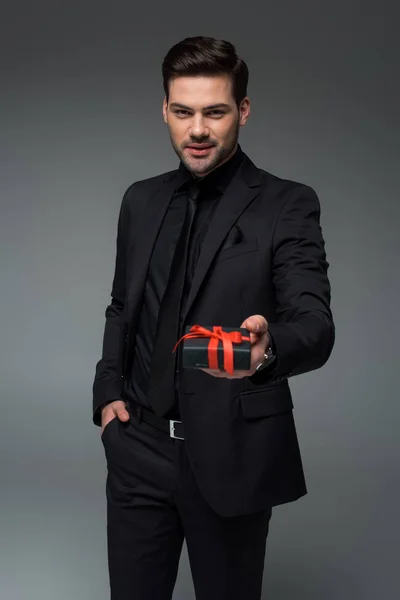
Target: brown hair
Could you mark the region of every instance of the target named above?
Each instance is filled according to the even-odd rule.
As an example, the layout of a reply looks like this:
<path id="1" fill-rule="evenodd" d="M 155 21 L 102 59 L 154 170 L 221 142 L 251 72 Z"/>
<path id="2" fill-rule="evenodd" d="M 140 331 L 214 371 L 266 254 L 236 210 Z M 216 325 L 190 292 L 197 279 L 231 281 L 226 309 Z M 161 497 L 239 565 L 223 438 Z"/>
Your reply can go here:
<path id="1" fill-rule="evenodd" d="M 248 66 L 237 54 L 234 45 L 227 41 L 208 37 L 199 36 L 197 37 L 188 37 L 174 45 L 167 53 L 162 64 L 163 85 L 167 101 L 169 97 L 169 83 L 173 78 L 181 76 L 227 74 L 231 76 L 233 95 L 238 107 L 246 95 L 249 76 Z"/>

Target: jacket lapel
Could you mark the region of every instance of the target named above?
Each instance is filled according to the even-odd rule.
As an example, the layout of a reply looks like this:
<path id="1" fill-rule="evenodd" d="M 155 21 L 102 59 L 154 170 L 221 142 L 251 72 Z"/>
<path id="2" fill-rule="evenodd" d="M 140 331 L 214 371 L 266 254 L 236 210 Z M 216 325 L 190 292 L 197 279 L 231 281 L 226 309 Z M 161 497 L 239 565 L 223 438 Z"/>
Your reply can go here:
<path id="1" fill-rule="evenodd" d="M 260 172 L 250 159 L 245 155 L 241 165 L 219 202 L 202 245 L 202 249 L 200 253 L 183 315 L 182 316 L 184 321 L 219 248 L 222 244 L 226 236 L 241 214 L 253 199 L 257 196 L 261 182 Z"/>
<path id="2" fill-rule="evenodd" d="M 130 268 L 132 276 L 130 278 L 128 300 L 128 318 L 132 325 L 135 320 L 135 316 L 136 310 L 140 305 L 139 301 L 143 291 L 147 272 L 153 248 L 171 198 L 176 188 L 182 183 L 179 171 L 175 171 L 171 176 L 171 174 L 161 181 L 159 186 L 155 192 L 150 196 L 146 203 L 143 213 L 136 223 L 132 232 L 134 239 L 131 249 L 132 262 Z"/>

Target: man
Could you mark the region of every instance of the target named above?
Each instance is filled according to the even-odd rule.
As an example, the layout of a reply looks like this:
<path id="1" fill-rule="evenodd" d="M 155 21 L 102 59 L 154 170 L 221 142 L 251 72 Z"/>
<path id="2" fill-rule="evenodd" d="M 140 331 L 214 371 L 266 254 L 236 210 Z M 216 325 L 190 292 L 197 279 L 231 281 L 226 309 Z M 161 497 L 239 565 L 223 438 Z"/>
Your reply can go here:
<path id="1" fill-rule="evenodd" d="M 187 38 L 170 49 L 163 62 L 164 91 L 163 114 L 174 150 L 180 159 L 179 169 L 131 185 L 124 195 L 119 216 L 115 274 L 106 319 L 102 357 L 97 366 L 94 384 L 93 421 L 101 427 L 108 471 L 106 488 L 109 574 L 112 600 L 164 600 L 172 598 L 182 545 L 186 541 L 197 600 L 255 600 L 260 598 L 267 536 L 272 507 L 295 500 L 307 493 L 292 411 L 293 405 L 287 378 L 322 367 L 327 360 L 334 344 L 334 328 L 330 307 L 330 290 L 318 199 L 311 187 L 279 178 L 255 166 L 238 144 L 239 128 L 245 125 L 251 110 L 247 95 L 248 69 L 230 43 L 207 37 Z M 251 339 L 251 369 L 229 373 L 221 369 L 182 369 L 181 343 L 173 354 L 172 350 L 188 325 L 248 328 Z"/>

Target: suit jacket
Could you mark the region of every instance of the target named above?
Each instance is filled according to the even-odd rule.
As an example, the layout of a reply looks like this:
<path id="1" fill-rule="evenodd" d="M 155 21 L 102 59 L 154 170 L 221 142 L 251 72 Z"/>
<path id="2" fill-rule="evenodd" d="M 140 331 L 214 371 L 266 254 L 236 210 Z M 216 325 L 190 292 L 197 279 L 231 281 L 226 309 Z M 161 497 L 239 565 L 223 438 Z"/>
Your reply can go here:
<path id="1" fill-rule="evenodd" d="M 320 205 L 317 195 L 309 186 L 279 178 L 259 168 L 246 156 L 219 203 L 203 243 L 183 315 L 186 324 L 222 325 L 237 327 L 249 316 L 260 313 L 268 320 L 278 359 L 272 374 L 260 372 L 242 379 L 215 378 L 199 370 L 183 370 L 179 376 L 180 411 L 185 430 L 185 442 L 188 456 L 199 489 L 212 508 L 222 516 L 231 516 L 255 512 L 295 500 L 307 493 L 293 414 L 293 404 L 288 378 L 322 367 L 332 352 L 335 334 L 330 305 L 330 287 L 324 242 L 320 226 Z M 132 357 L 146 274 L 153 246 L 178 178 L 178 169 L 159 176 L 136 182 L 125 192 L 119 213 L 115 271 L 111 294 L 112 300 L 107 308 L 102 357 L 97 365 L 93 389 L 93 422 L 100 426 L 100 403 L 124 397 L 124 379 Z"/>

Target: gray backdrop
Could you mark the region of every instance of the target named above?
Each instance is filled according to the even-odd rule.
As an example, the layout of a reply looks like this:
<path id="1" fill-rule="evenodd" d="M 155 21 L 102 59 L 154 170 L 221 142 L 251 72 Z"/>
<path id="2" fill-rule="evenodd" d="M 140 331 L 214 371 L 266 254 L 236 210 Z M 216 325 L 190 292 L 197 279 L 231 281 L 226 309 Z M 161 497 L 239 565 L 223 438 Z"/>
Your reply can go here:
<path id="1" fill-rule="evenodd" d="M 319 600 L 398 599 L 399 479 L 399 401 L 395 379 L 398 368 L 398 254 L 399 198 L 396 177 L 399 161 L 399 54 L 396 3 L 364 1 L 231 3 L 220 9 L 216 3 L 152 4 L 136 9 L 133 2 L 39 1 L 3 4 L 1 20 L 1 137 L 2 141 L 1 206 L 1 392 L 0 597 L 9 600 L 99 600 L 108 598 L 105 516 L 105 461 L 98 429 L 91 424 L 91 389 L 95 364 L 100 355 L 105 308 L 109 300 L 115 253 L 116 220 L 123 192 L 131 182 L 174 168 L 178 164 L 161 117 L 161 60 L 171 45 L 189 35 L 210 35 L 231 40 L 248 63 L 251 76 L 249 94 L 254 103 L 251 118 L 241 135 L 241 145 L 257 165 L 278 175 L 311 184 L 319 193 L 333 292 L 332 306 L 337 327 L 337 342 L 330 361 L 322 370 L 292 379 L 296 418 L 309 492 L 301 501 L 275 508 L 268 542 L 264 586 L 265 598 Z M 174 598 L 188 600 L 195 598 L 185 548 Z"/>

